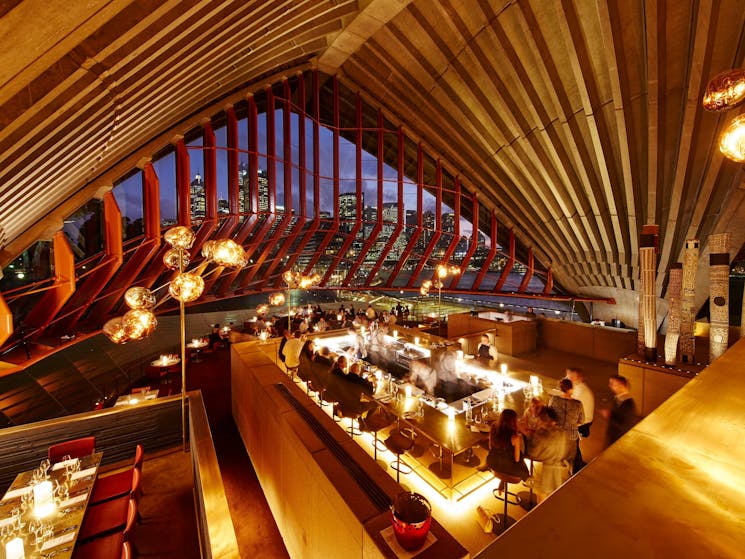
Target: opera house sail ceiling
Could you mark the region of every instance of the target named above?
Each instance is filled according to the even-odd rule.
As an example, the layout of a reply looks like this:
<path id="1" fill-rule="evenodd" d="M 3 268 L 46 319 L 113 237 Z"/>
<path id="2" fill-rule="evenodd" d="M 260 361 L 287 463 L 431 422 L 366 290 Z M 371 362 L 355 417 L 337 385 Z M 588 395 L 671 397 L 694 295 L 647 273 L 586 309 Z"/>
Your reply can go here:
<path id="1" fill-rule="evenodd" d="M 157 285 L 165 279 L 159 256 L 161 231 L 174 222 L 192 225 L 201 243 L 219 234 L 233 236 L 247 247 L 253 260 L 244 271 L 215 274 L 207 291 L 217 298 L 269 289 L 287 267 L 320 268 L 323 287 L 416 289 L 443 259 L 461 266 L 464 274 L 447 282 L 442 290 L 595 301 L 594 314 L 635 323 L 641 226 L 660 225 L 656 296 L 664 297 L 668 266 L 680 260 L 686 239 L 701 239 L 703 258 L 711 233 L 731 232 L 733 254 L 743 245 L 741 167 L 724 159 L 716 148 L 718 136 L 734 116 L 704 113 L 699 100 L 710 76 L 742 64 L 743 2 L 374 1 L 340 2 L 185 2 L 160 4 L 88 2 L 65 7 L 28 1 L 6 6 L 0 106 L 0 223 L 3 229 L 4 296 L 15 318 L 57 336 L 80 327 L 95 329 L 118 308 L 121 289 L 135 283 Z M 47 273 L 35 282 L 9 274 L 9 266 L 27 250 Z M 706 290 L 698 289 L 697 309 L 704 304 Z"/>

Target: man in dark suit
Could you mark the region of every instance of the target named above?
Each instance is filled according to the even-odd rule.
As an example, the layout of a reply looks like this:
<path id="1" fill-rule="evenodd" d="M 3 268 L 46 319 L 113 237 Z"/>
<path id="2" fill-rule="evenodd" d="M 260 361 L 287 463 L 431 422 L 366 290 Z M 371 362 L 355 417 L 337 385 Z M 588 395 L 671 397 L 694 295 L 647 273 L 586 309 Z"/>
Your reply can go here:
<path id="1" fill-rule="evenodd" d="M 608 419 L 608 428 L 606 436 L 606 445 L 609 446 L 634 426 L 637 421 L 636 407 L 633 399 L 629 391 L 629 383 L 627 379 L 620 375 L 612 375 L 609 380 L 609 386 L 614 395 L 613 404 L 609 410 L 602 410 L 603 415 Z"/>

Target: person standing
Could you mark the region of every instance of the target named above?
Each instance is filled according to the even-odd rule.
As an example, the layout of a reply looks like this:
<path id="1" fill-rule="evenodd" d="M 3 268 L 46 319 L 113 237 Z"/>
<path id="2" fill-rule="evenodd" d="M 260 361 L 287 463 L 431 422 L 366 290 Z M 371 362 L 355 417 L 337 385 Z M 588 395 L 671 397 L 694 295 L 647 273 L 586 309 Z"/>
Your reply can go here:
<path id="1" fill-rule="evenodd" d="M 481 337 L 481 341 L 477 349 L 477 353 L 475 357 L 485 366 L 489 366 L 492 362 L 496 363 L 498 359 L 498 352 L 495 346 L 491 342 L 489 335 L 485 333 Z"/>
<path id="2" fill-rule="evenodd" d="M 576 367 L 566 368 L 566 376 L 573 384 L 572 398 L 582 402 L 585 422 L 577 427 L 580 437 L 577 441 L 577 451 L 574 463 L 574 471 L 577 471 L 586 465 L 582 457 L 580 443 L 580 439 L 589 437 L 594 414 L 595 404 L 594 396 L 592 392 L 585 382 L 585 376 L 582 370 Z"/>
<path id="3" fill-rule="evenodd" d="M 286 342 L 284 346 L 283 351 L 285 365 L 288 371 L 296 371 L 300 364 L 300 356 L 304 341 L 301 340 L 301 335 L 299 331 L 295 331 L 292 335 Z"/>
<path id="4" fill-rule="evenodd" d="M 578 429 L 579 425 L 585 423 L 583 406 L 581 402 L 572 398 L 573 386 L 572 381 L 564 377 L 559 383 L 560 395 L 556 395 L 552 396 L 549 402 L 549 407 L 555 411 L 557 418 L 557 426 L 563 430 L 567 439 L 567 460 L 571 465 L 574 461 L 578 445 L 579 434 Z"/>
<path id="5" fill-rule="evenodd" d="M 372 321 L 376 319 L 377 318 L 377 314 L 375 310 L 372 306 L 373 305 L 369 304 L 366 310 L 365 314 L 368 321 Z"/>
<path id="6" fill-rule="evenodd" d="M 620 375 L 612 375 L 609 380 L 609 387 L 614 395 L 613 404 L 610 409 L 601 410 L 603 414 L 608 420 L 608 427 L 606 435 L 606 446 L 610 446 L 637 423 L 636 405 L 629 391 L 630 386 L 628 380 L 624 377 Z"/>

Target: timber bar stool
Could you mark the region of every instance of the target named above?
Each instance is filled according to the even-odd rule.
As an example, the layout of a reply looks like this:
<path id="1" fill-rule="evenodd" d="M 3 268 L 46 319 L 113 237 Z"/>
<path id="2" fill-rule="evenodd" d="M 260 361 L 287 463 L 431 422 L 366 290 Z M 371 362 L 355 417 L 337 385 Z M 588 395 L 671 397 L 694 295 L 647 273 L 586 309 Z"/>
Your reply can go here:
<path id="1" fill-rule="evenodd" d="M 499 496 L 499 488 L 493 490 L 493 494 L 496 499 L 504 501 L 503 514 L 494 515 L 502 525 L 502 531 L 506 530 L 510 524 L 514 524 L 516 520 L 508 515 L 508 503 L 518 505 L 522 502 L 519 496 L 509 491 L 509 484 L 517 484 L 522 481 L 520 477 L 492 470 L 493 475 L 504 484 L 504 496 Z M 511 496 L 515 500 L 509 500 Z"/>

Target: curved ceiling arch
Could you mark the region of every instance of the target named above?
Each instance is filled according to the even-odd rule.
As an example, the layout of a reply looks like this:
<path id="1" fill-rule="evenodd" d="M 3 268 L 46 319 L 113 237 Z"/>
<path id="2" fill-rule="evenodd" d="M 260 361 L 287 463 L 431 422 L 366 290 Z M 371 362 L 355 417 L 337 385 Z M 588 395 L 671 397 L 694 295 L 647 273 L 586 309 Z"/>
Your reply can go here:
<path id="1" fill-rule="evenodd" d="M 685 238 L 701 238 L 704 254 L 708 235 L 729 230 L 733 235 L 733 254 L 745 241 L 742 167 L 728 162 L 716 150 L 717 137 L 732 116 L 703 113 L 699 101 L 709 76 L 745 62 L 745 1 L 615 2 L 420 0 L 238 2 L 234 0 L 141 3 L 128 0 L 88 2 L 73 7 L 58 1 L 29 0 L 11 5 L 0 17 L 8 32 L 0 57 L 0 222 L 5 232 L 4 264 L 40 236 L 49 236 L 59 227 L 60 208 L 73 209 L 89 198 L 91 185 L 104 180 L 161 131 L 183 129 L 214 99 L 229 99 L 244 87 L 262 87 L 270 77 L 314 65 L 380 106 L 481 188 L 482 205 L 519 233 L 565 288 L 580 294 L 607 295 L 635 289 L 638 276 L 638 234 L 644 224 L 660 225 L 659 296 L 668 266 L 679 259 Z M 624 320 L 632 324 L 636 312 L 629 304 Z"/>

